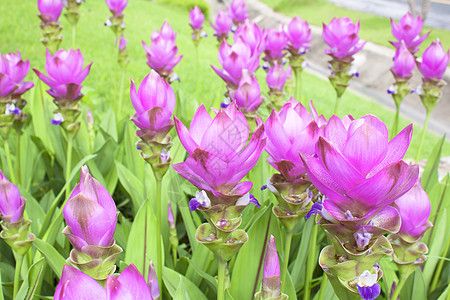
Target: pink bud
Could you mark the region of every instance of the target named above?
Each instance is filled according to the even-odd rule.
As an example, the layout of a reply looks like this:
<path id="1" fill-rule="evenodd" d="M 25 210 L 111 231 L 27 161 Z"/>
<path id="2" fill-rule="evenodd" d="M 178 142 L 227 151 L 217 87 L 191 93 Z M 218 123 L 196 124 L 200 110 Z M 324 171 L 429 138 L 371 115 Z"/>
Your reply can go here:
<path id="1" fill-rule="evenodd" d="M 119 43 L 119 51 L 124 51 L 126 47 L 128 40 L 124 38 L 124 35 L 121 35 Z"/>
<path id="2" fill-rule="evenodd" d="M 289 72 L 285 71 L 283 66 L 276 63 L 269 69 L 269 70 L 266 77 L 266 81 L 270 89 L 279 91 L 283 91 L 284 85 L 287 79 L 288 73 Z"/>
<path id="3" fill-rule="evenodd" d="M 19 97 L 35 85 L 31 82 L 23 82 L 23 80 L 29 72 L 30 66 L 30 62 L 22 60 L 20 52 L 18 50 L 17 55 L 13 52 L 6 54 L 0 54 L 0 97 L 10 96 Z"/>
<path id="4" fill-rule="evenodd" d="M 323 30 L 322 35 L 325 42 L 330 48 L 325 50 L 325 53 L 339 59 L 350 57 L 361 49 L 362 49 L 366 42 L 360 41 L 358 34 L 360 26 L 359 21 L 355 24 L 348 18 L 346 17 L 344 18 L 334 18 L 330 21 L 328 25 L 323 24 Z"/>
<path id="5" fill-rule="evenodd" d="M 63 8 L 63 4 L 61 0 L 38 0 L 38 8 L 40 12 L 44 17 L 44 19 L 50 21 L 48 22 L 56 21 L 58 20 L 60 15 L 62 12 Z"/>
<path id="6" fill-rule="evenodd" d="M 220 42 L 225 38 L 227 38 L 230 31 L 233 24 L 233 21 L 226 11 L 219 11 L 216 18 L 215 22 L 215 26 L 212 22 L 210 25 L 215 30 L 215 34 L 218 38 Z"/>
<path id="7" fill-rule="evenodd" d="M 274 236 L 272 235 L 271 235 L 267 245 L 267 250 L 265 255 L 264 264 L 263 274 L 263 278 L 267 278 L 276 276 L 280 276 L 280 267 L 278 255 Z"/>
<path id="8" fill-rule="evenodd" d="M 191 26 L 193 30 L 200 30 L 202 29 L 202 25 L 204 21 L 205 18 L 202 12 L 198 6 L 195 6 L 191 11 L 190 10 L 189 17 L 191 21 L 190 26 Z"/>
<path id="9" fill-rule="evenodd" d="M 236 24 L 244 22 L 248 17 L 247 11 L 247 7 L 244 0 L 233 0 L 231 3 L 230 7 L 228 8 L 228 12 L 231 17 L 235 23 Z"/>
<path id="10" fill-rule="evenodd" d="M 15 223 L 23 219 L 23 214 L 25 207 L 25 198 L 21 197 L 19 190 L 15 185 L 8 181 L 6 177 L 0 169 L 0 214 L 2 219 L 7 223 Z"/>
<path id="11" fill-rule="evenodd" d="M 449 62 L 449 49 L 446 53 L 439 39 L 435 40 L 437 41 L 431 43 L 431 44 L 424 52 L 422 56 L 422 61 L 419 65 L 419 69 L 425 79 L 425 81 L 432 80 L 438 81 L 441 80 L 445 72 Z"/>
<path id="12" fill-rule="evenodd" d="M 414 56 L 410 53 L 405 44 L 403 40 L 402 40 L 400 48 L 396 52 L 394 59 L 394 65 L 391 69 L 395 77 L 400 78 L 408 79 L 412 76 L 412 72 L 415 66 L 415 60 Z"/>
<path id="13" fill-rule="evenodd" d="M 168 205 L 168 220 L 170 228 L 175 228 L 175 224 L 174 217 L 172 209 L 170 202 L 169 200 Z"/>
<path id="14" fill-rule="evenodd" d="M 112 13 L 116 16 L 117 16 L 121 15 L 123 11 L 126 7 L 128 3 L 128 0 L 105 0 L 106 3 L 111 12 Z"/>
<path id="15" fill-rule="evenodd" d="M 238 107 L 242 112 L 247 113 L 254 112 L 258 109 L 262 102 L 261 96 L 261 92 L 259 84 L 257 79 L 255 75 L 251 74 L 246 70 L 243 70 L 241 79 L 237 89 L 234 93 L 233 91 L 231 96 L 233 100 L 235 100 Z"/>
<path id="16" fill-rule="evenodd" d="M 304 21 L 299 17 L 294 17 L 285 29 L 288 39 L 288 43 L 290 51 L 299 54 L 304 54 L 310 47 L 309 43 L 312 38 L 311 34 L 311 30 L 308 23 Z"/>
<path id="17" fill-rule="evenodd" d="M 285 50 L 287 46 L 288 37 L 284 31 L 271 28 L 265 32 L 265 37 L 264 41 L 265 45 L 265 51 L 264 51 L 266 55 L 265 60 L 275 60 L 283 58 L 286 54 Z"/>

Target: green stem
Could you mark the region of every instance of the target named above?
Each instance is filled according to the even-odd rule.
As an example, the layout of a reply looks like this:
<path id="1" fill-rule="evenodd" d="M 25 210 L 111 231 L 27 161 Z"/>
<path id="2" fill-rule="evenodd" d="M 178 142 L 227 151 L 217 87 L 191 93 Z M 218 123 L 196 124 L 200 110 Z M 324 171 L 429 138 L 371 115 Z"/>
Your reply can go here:
<path id="1" fill-rule="evenodd" d="M 334 114 L 337 115 L 340 102 L 341 96 L 338 96 L 337 94 L 336 99 L 334 110 Z"/>
<path id="2" fill-rule="evenodd" d="M 200 84 L 199 77 L 199 55 L 198 44 L 195 44 L 195 69 L 196 79 L 195 77 L 196 83 L 196 98 L 198 101 L 199 95 Z"/>
<path id="3" fill-rule="evenodd" d="M 161 231 L 162 214 L 161 213 L 161 193 L 162 183 L 161 179 L 156 179 L 156 197 L 157 219 L 157 230 L 156 234 L 157 238 L 157 271 L 156 269 L 160 291 L 161 296 L 162 294 L 163 289 L 162 272 L 163 267 L 162 254 Z"/>
<path id="4" fill-rule="evenodd" d="M 313 226 L 313 230 L 311 236 L 308 255 L 307 263 L 306 268 L 305 284 L 304 289 L 304 295 L 303 299 L 305 300 L 309 300 L 310 298 L 310 285 L 312 280 L 313 274 L 314 269 L 316 261 L 315 260 L 315 252 L 317 236 L 317 227 L 319 226 Z"/>
<path id="5" fill-rule="evenodd" d="M 400 277 L 399 282 L 399 284 L 397 285 L 391 298 L 391 300 L 395 300 L 399 297 L 401 289 L 402 289 L 409 276 L 407 277 Z"/>
<path id="6" fill-rule="evenodd" d="M 391 134 L 394 136 L 395 135 L 397 135 L 398 126 L 399 118 L 400 109 L 400 105 L 396 103 L 396 112 L 393 125 Z"/>
<path id="7" fill-rule="evenodd" d="M 323 275 L 323 277 L 321 282 L 320 283 L 320 288 L 318 294 L 318 300 L 323 300 L 323 298 L 324 294 L 327 281 L 327 276 L 324 272 Z"/>
<path id="8" fill-rule="evenodd" d="M 296 82 L 295 83 L 295 96 L 296 100 L 301 102 L 304 105 L 302 97 L 302 76 L 301 68 L 293 68 Z"/>
<path id="9" fill-rule="evenodd" d="M 293 233 L 291 230 L 290 232 L 286 232 L 285 238 L 284 257 L 281 272 L 281 283 L 282 281 L 281 291 L 284 291 L 285 284 L 287 275 L 287 271 L 288 267 L 290 252 L 291 245 Z"/>
<path id="10" fill-rule="evenodd" d="M 16 185 L 18 184 L 17 182 L 15 173 L 12 167 L 11 153 L 10 150 L 9 143 L 8 139 L 5 139 L 4 142 L 4 146 L 7 163 L 12 183 Z"/>
<path id="11" fill-rule="evenodd" d="M 71 168 L 72 150 L 73 137 L 72 136 L 69 132 L 67 135 L 67 150 L 66 169 L 66 177 L 65 175 L 66 182 L 69 180 Z M 65 191 L 65 199 L 67 200 L 69 198 L 71 190 L 70 187 L 70 183 L 68 183 L 68 184 Z"/>
<path id="12" fill-rule="evenodd" d="M 119 101 L 119 109 L 118 113 L 121 113 L 122 111 L 123 102 L 124 86 L 125 77 L 126 69 L 124 66 L 122 69 L 122 71 L 120 84 Z"/>
<path id="13" fill-rule="evenodd" d="M 217 296 L 217 300 L 221 300 L 225 299 L 225 282 L 226 270 L 227 266 L 226 262 L 222 259 L 218 257 L 217 256 L 218 264 L 218 285 Z"/>
<path id="14" fill-rule="evenodd" d="M 17 136 L 16 151 L 16 163 L 17 179 L 17 183 L 20 184 L 21 184 L 21 150 L 20 152 L 21 146 L 20 148 L 21 142 L 21 136 L 19 132 L 16 132 Z"/>
<path id="15" fill-rule="evenodd" d="M 429 119 L 431 113 L 432 112 L 427 110 L 426 117 L 423 130 L 421 136 L 419 145 L 415 161 L 416 161 L 416 164 L 420 158 L 421 153 L 423 145 L 423 144 L 425 137 L 428 125 Z"/>
<path id="16" fill-rule="evenodd" d="M 72 49 L 75 50 L 76 40 L 76 24 L 72 23 Z"/>
<path id="17" fill-rule="evenodd" d="M 173 259 L 174 268 L 176 267 L 177 261 L 177 249 L 176 247 L 172 247 L 172 251 Z"/>
<path id="18" fill-rule="evenodd" d="M 20 275 L 22 267 L 23 261 L 24 256 L 19 254 L 14 251 L 13 253 L 16 261 L 15 274 L 14 278 L 14 282 L 13 299 L 15 299 L 17 295 L 20 285 Z"/>

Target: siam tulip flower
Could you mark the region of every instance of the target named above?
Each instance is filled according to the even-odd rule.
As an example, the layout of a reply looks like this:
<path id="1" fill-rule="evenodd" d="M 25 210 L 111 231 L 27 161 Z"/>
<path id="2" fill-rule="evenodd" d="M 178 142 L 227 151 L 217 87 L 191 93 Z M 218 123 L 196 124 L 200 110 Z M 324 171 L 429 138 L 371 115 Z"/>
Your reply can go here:
<path id="1" fill-rule="evenodd" d="M 196 6 L 190 11 L 189 16 L 191 23 L 189 24 L 193 30 L 200 30 L 203 28 L 202 26 L 205 19 L 205 18 L 202 12 L 198 6 Z"/>
<path id="2" fill-rule="evenodd" d="M 431 43 L 431 44 L 424 52 L 422 56 L 422 62 L 418 66 L 423 76 L 425 81 L 440 81 L 444 74 L 449 63 L 449 49 L 446 53 L 439 39 L 435 40 L 437 41 Z"/>
<path id="3" fill-rule="evenodd" d="M 366 42 L 360 41 L 358 34 L 360 26 L 359 20 L 355 25 L 350 19 L 346 17 L 344 18 L 333 18 L 328 25 L 323 24 L 323 31 L 322 35 L 325 42 L 331 49 L 326 49 L 325 53 L 337 59 L 348 60 L 351 56 L 357 52 L 362 49 Z"/>
<path id="4" fill-rule="evenodd" d="M 128 0 L 105 0 L 106 3 L 111 12 L 114 16 L 118 16 L 122 15 L 123 10 L 125 9 L 128 3 Z"/>
<path id="5" fill-rule="evenodd" d="M 131 263 L 118 277 L 112 276 L 106 277 L 105 287 L 89 276 L 70 265 L 64 265 L 60 281 L 55 291 L 54 300 L 80 300 L 97 299 L 101 300 L 138 299 L 146 299 L 153 300 L 152 294 L 149 286 L 141 274 L 135 266 Z"/>
<path id="6" fill-rule="evenodd" d="M 237 26 L 245 21 L 249 16 L 247 12 L 247 7 L 244 0 L 233 0 L 228 8 L 228 13 L 231 17 L 235 25 L 236 26 Z"/>
<path id="7" fill-rule="evenodd" d="M 414 19 L 408 11 L 400 20 L 397 25 L 391 17 L 392 34 L 398 41 L 392 42 L 394 41 L 389 42 L 398 49 L 401 45 L 401 41 L 403 40 L 407 48 L 412 53 L 419 51 L 419 47 L 422 42 L 427 38 L 430 32 L 429 32 L 422 36 L 420 36 L 423 26 L 423 21 L 418 14 Z"/>
<path id="8" fill-rule="evenodd" d="M 268 61 L 271 67 L 276 61 L 279 64 L 283 64 L 282 59 L 286 54 L 285 50 L 287 47 L 288 37 L 284 31 L 283 31 L 281 25 L 279 30 L 271 28 L 265 32 L 264 42 L 265 46 L 265 52 L 264 50 L 265 55 L 264 60 Z"/>
<path id="9" fill-rule="evenodd" d="M 288 72 L 284 69 L 283 65 L 282 65 L 275 63 L 269 70 L 266 76 L 266 81 L 270 89 L 274 91 L 282 91 L 283 89 L 288 76 Z"/>
<path id="10" fill-rule="evenodd" d="M 211 66 L 214 70 L 227 84 L 228 90 L 235 90 L 237 87 L 241 78 L 243 70 L 246 69 L 252 74 L 259 66 L 259 55 L 254 55 L 251 51 L 250 47 L 244 43 L 243 39 L 239 38 L 231 47 L 226 41 L 223 41 L 218 54 L 218 61 L 223 66 L 223 70 L 213 66 Z"/>
<path id="11" fill-rule="evenodd" d="M 85 166 L 81 168 L 80 182 L 75 188 L 63 209 L 63 214 L 67 224 L 63 231 L 75 249 L 72 250 L 68 261 L 77 266 L 85 273 L 100 280 L 113 273 L 115 269 L 114 263 L 118 256 L 123 251 L 120 247 L 116 245 L 113 237 L 116 227 L 118 213 L 114 201 L 108 192 L 96 179 L 92 178 L 87 167 Z"/>
<path id="12" fill-rule="evenodd" d="M 143 41 L 142 41 L 144 49 L 146 53 L 147 63 L 148 66 L 157 72 L 166 79 L 172 74 L 174 67 L 178 64 L 182 57 L 183 56 L 177 56 L 178 49 L 175 43 L 176 34 L 166 20 L 162 26 L 160 31 L 155 30 L 151 37 L 152 42 L 148 48 L 147 44 Z M 170 81 L 176 80 L 176 74 L 174 79 Z"/>
<path id="13" fill-rule="evenodd" d="M 291 21 L 285 28 L 285 32 L 287 36 L 288 42 L 288 49 L 291 55 L 302 55 L 306 53 L 310 48 L 310 41 L 312 40 L 311 31 L 307 22 L 302 20 L 301 17 L 294 17 Z"/>
<path id="14" fill-rule="evenodd" d="M 160 292 L 159 285 L 156 272 L 152 261 L 150 261 L 149 266 L 148 276 L 147 285 L 149 286 L 151 294 L 154 300 L 159 299 L 160 295 Z"/>
<path id="15" fill-rule="evenodd" d="M 240 37 L 244 42 L 245 44 L 249 46 L 251 50 L 254 55 L 260 55 L 264 52 L 265 48 L 264 39 L 264 31 L 260 29 L 258 25 L 254 23 L 247 19 L 243 24 L 238 27 L 234 35 L 234 39 L 235 43 Z"/>
<path id="16" fill-rule="evenodd" d="M 215 26 L 213 23 L 210 23 L 211 27 L 215 30 L 215 34 L 214 35 L 218 38 L 217 39 L 220 45 L 224 39 L 226 40 L 233 24 L 233 21 L 229 15 L 226 11 L 219 11 L 216 18 L 215 22 Z"/>
<path id="17" fill-rule="evenodd" d="M 22 60 L 21 55 L 19 51 L 17 51 L 17 55 L 13 52 L 6 54 L 0 54 L 0 98 L 20 98 L 22 95 L 24 93 L 35 85 L 31 82 L 23 82 L 24 79 L 28 72 L 30 68 L 29 60 L 25 61 Z"/>
<path id="18" fill-rule="evenodd" d="M 128 41 L 129 40 L 125 39 L 123 35 L 121 35 L 119 43 L 119 51 L 123 51 L 127 48 L 126 47 Z"/>
<path id="19" fill-rule="evenodd" d="M 62 12 L 63 8 L 63 4 L 61 0 L 38 0 L 38 8 L 41 14 L 40 18 L 44 23 L 57 22 Z"/>
<path id="20" fill-rule="evenodd" d="M 250 114 L 254 115 L 263 101 L 261 97 L 261 90 L 257 79 L 255 75 L 250 74 L 247 70 L 243 70 L 241 79 L 238 86 L 237 90 L 231 94 L 231 98 L 236 101 L 237 106 L 245 115 Z"/>
<path id="21" fill-rule="evenodd" d="M 412 72 L 415 66 L 415 59 L 413 55 L 409 52 L 403 40 L 400 46 L 397 50 L 394 59 L 394 66 L 390 68 L 395 78 L 409 79 L 412 75 Z"/>

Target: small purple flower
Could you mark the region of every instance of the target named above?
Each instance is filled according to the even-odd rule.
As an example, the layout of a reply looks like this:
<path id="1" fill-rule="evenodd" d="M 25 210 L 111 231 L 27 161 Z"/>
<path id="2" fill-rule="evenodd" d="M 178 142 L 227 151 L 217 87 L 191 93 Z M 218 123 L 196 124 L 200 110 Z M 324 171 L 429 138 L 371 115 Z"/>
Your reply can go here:
<path id="1" fill-rule="evenodd" d="M 358 231 L 354 233 L 354 238 L 356 242 L 357 246 L 358 249 L 363 250 L 369 244 L 373 234 L 368 232 L 367 231 L 364 227 L 363 227 L 358 230 Z"/>
<path id="2" fill-rule="evenodd" d="M 441 80 L 444 74 L 449 63 L 449 49 L 446 53 L 439 39 L 439 38 L 434 42 L 432 42 L 430 46 L 425 50 L 422 56 L 422 61 L 418 66 L 426 82 L 431 80 L 436 81 Z"/>
<path id="3" fill-rule="evenodd" d="M 222 40 L 227 38 L 233 24 L 233 21 L 226 11 L 219 11 L 215 20 L 215 25 L 212 23 L 210 23 L 211 27 L 215 30 L 215 34 L 217 37 L 219 42 L 222 42 Z"/>
<path id="4" fill-rule="evenodd" d="M 198 6 L 196 6 L 190 11 L 189 16 L 191 23 L 189 24 L 193 30 L 200 30 L 202 29 L 202 25 L 205 19 L 205 18 L 202 12 Z"/>
<path id="5" fill-rule="evenodd" d="M 322 203 L 318 202 L 315 202 L 312 206 L 310 211 L 309 211 L 305 217 L 305 219 L 309 219 L 313 214 L 321 214 L 323 207 Z"/>
<path id="6" fill-rule="evenodd" d="M 128 0 L 105 0 L 106 3 L 111 12 L 114 16 L 118 16 L 122 14 L 123 11 L 126 7 L 128 3 Z"/>
<path id="7" fill-rule="evenodd" d="M 381 288 L 379 284 L 377 283 L 378 275 L 376 274 L 372 274 L 367 270 L 366 270 L 359 276 L 357 285 L 358 291 L 361 297 L 365 300 L 373 300 L 377 298 L 380 294 L 381 292 Z"/>
<path id="8" fill-rule="evenodd" d="M 233 0 L 231 3 L 230 7 L 228 8 L 228 12 L 232 19 L 235 24 L 236 25 L 237 25 L 243 22 L 249 17 L 247 11 L 247 7 L 244 0 Z"/>
<path id="9" fill-rule="evenodd" d="M 175 228 L 175 224 L 174 217 L 171 204 L 170 205 L 170 200 L 168 203 L 168 217 L 169 227 L 171 228 Z"/>
<path id="10" fill-rule="evenodd" d="M 157 277 L 155 269 L 152 261 L 150 261 L 149 268 L 147 283 L 150 289 L 151 295 L 153 298 L 154 299 L 159 299 L 160 295 L 159 283 Z"/>
<path id="11" fill-rule="evenodd" d="M 41 14 L 41 19 L 45 20 L 45 22 L 53 22 L 58 20 L 62 12 L 63 8 L 63 4 L 61 0 L 38 0 L 37 4 L 39 10 Z"/>
<path id="12" fill-rule="evenodd" d="M 197 191 L 196 194 L 195 198 L 192 198 L 189 203 L 189 208 L 190 206 L 191 211 L 194 211 L 200 207 L 208 208 L 211 206 L 211 202 L 208 196 L 204 190 L 200 191 Z"/>
<path id="13" fill-rule="evenodd" d="M 427 38 L 430 32 L 429 32 L 422 36 L 418 35 L 421 33 L 423 26 L 423 21 L 418 14 L 414 19 L 408 11 L 400 20 L 397 25 L 391 17 L 392 34 L 398 41 L 392 42 L 391 40 L 391 44 L 398 49 L 401 45 L 401 41 L 403 41 L 410 52 L 414 53 L 419 51 L 419 47 L 422 42 Z"/>
<path id="14" fill-rule="evenodd" d="M 60 125 L 63 121 L 64 123 L 64 118 L 62 114 L 60 113 L 55 113 L 53 119 L 51 119 L 51 124 L 54 125 Z"/>
<path id="15" fill-rule="evenodd" d="M 306 51 L 310 49 L 310 41 L 312 40 L 311 31 L 307 22 L 302 20 L 301 17 L 294 17 L 291 21 L 285 28 L 285 32 L 287 36 L 288 40 L 288 44 L 289 50 L 293 53 L 300 55 L 304 54 Z"/>
<path id="16" fill-rule="evenodd" d="M 13 183 L 9 182 L 3 172 L 0 169 L 0 214 L 2 219 L 7 223 L 15 223 L 23 220 L 23 215 L 25 207 L 26 199 L 20 196 L 19 189 Z M 10 170 L 10 172 L 14 172 L 14 170 Z"/>
<path id="17" fill-rule="evenodd" d="M 8 115 L 14 114 L 16 115 L 20 115 L 21 113 L 21 112 L 20 108 L 16 107 L 13 103 L 9 103 L 6 105 L 5 114 Z"/>
<path id="18" fill-rule="evenodd" d="M 410 52 L 407 48 L 403 40 L 402 41 L 400 47 L 398 48 L 394 57 L 394 65 L 391 70 L 395 77 L 398 78 L 408 79 L 412 76 L 412 72 L 416 64 L 414 56 Z"/>
<path id="19" fill-rule="evenodd" d="M 360 26 L 359 20 L 355 25 L 350 19 L 346 17 L 344 18 L 334 18 L 330 21 L 328 25 L 323 24 L 323 30 L 322 35 L 325 42 L 330 48 L 325 50 L 325 53 L 334 57 L 337 59 L 341 59 L 346 58 L 351 56 L 357 52 L 362 49 L 366 42 L 360 41 L 358 34 Z"/>
<path id="20" fill-rule="evenodd" d="M 236 203 L 236 206 L 246 206 L 251 203 L 258 207 L 259 209 L 260 205 L 258 201 L 252 194 L 248 193 L 238 199 Z"/>

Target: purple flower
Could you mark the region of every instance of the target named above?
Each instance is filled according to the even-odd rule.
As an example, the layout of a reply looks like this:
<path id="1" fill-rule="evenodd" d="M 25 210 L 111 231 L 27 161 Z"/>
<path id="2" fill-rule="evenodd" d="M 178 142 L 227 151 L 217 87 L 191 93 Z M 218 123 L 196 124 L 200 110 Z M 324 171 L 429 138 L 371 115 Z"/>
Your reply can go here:
<path id="1" fill-rule="evenodd" d="M 84 300 L 93 299 L 104 300 L 108 299 L 112 300 L 127 299 L 146 299 L 153 300 L 152 294 L 148 285 L 144 278 L 135 266 L 131 263 L 117 278 L 114 276 L 108 276 L 105 283 L 105 288 L 95 280 L 74 267 L 69 265 L 64 265 L 60 281 L 56 289 L 54 296 L 54 300 Z"/>
<path id="2" fill-rule="evenodd" d="M 435 40 L 437 41 L 431 43 L 431 44 L 424 52 L 422 56 L 422 61 L 418 66 L 426 82 L 431 80 L 436 81 L 440 81 L 444 74 L 449 62 L 449 49 L 446 53 L 439 39 Z"/>
<path id="3" fill-rule="evenodd" d="M 355 121 L 350 115 L 341 119 L 333 115 L 324 128 L 324 136 L 319 137 L 314 156 L 300 153 L 305 164 L 309 180 L 328 198 L 323 201 L 324 209 L 338 221 L 348 221 L 363 222 L 384 209 L 408 191 L 414 184 L 418 176 L 418 165 L 407 165 L 402 159 L 410 143 L 412 132 L 412 124 L 407 127 L 389 142 L 387 127 L 383 122 L 373 115 L 367 115 Z M 399 214 L 393 209 L 390 213 Z"/>
<path id="4" fill-rule="evenodd" d="M 170 202 L 169 200 L 168 205 L 168 219 L 169 227 L 171 228 L 175 228 L 175 224 L 174 217 L 172 209 Z"/>
<path id="5" fill-rule="evenodd" d="M 128 40 L 124 38 L 124 35 L 121 35 L 119 43 L 119 51 L 124 51 L 126 47 Z"/>
<path id="6" fill-rule="evenodd" d="M 288 77 L 288 73 L 281 64 L 276 63 L 272 66 L 271 66 L 266 76 L 266 81 L 270 89 L 273 90 L 282 91 L 284 87 L 284 85 Z"/>
<path id="7" fill-rule="evenodd" d="M 25 207 L 26 199 L 20 196 L 19 189 L 15 185 L 8 181 L 4 174 L 0 169 L 0 214 L 2 219 L 7 223 L 15 223 L 21 221 L 23 218 L 23 214 Z"/>
<path id="8" fill-rule="evenodd" d="M 246 70 L 243 70 L 241 79 L 238 86 L 237 90 L 230 93 L 233 100 L 235 100 L 238 107 L 244 114 L 254 112 L 258 109 L 262 102 L 261 95 L 261 90 L 257 79 L 255 75 L 251 74 Z"/>
<path id="9" fill-rule="evenodd" d="M 89 74 L 92 63 L 90 63 L 87 67 L 83 69 L 84 59 L 79 49 L 75 51 L 74 49 L 65 50 L 61 49 L 52 56 L 50 52 L 47 49 L 46 58 L 45 69 L 48 75 L 47 77 L 37 70 L 33 69 L 41 80 L 51 88 L 47 91 L 51 96 L 57 99 L 61 98 L 69 100 L 74 100 L 78 99 L 82 96 L 81 91 L 81 84 L 88 74 Z"/>
<path id="10" fill-rule="evenodd" d="M 392 42 L 391 40 L 391 44 L 398 49 L 401 45 L 401 41 L 403 40 L 407 48 L 413 53 L 419 51 L 419 47 L 422 42 L 429 36 L 429 32 L 422 36 L 419 35 L 422 29 L 423 25 L 423 21 L 418 14 L 414 19 L 408 11 L 401 19 L 397 25 L 391 17 L 392 35 L 399 41 Z"/>
<path id="11" fill-rule="evenodd" d="M 223 70 L 213 66 L 211 66 L 214 70 L 227 84 L 229 86 L 235 89 L 238 85 L 242 75 L 242 71 L 245 69 L 252 73 L 259 67 L 259 55 L 254 55 L 249 46 L 245 44 L 241 38 L 237 38 L 239 39 L 230 47 L 226 41 L 223 41 L 218 54 L 218 61 L 223 66 Z"/>
<path id="12" fill-rule="evenodd" d="M 322 35 L 325 42 L 331 49 L 326 49 L 325 53 L 339 59 L 350 57 L 361 49 L 362 49 L 366 42 L 360 41 L 358 34 L 360 26 L 359 20 L 355 25 L 350 19 L 346 17 L 344 18 L 334 18 L 330 21 L 328 25 L 323 24 L 323 30 Z"/>
<path id="13" fill-rule="evenodd" d="M 408 79 L 412 76 L 412 72 L 415 66 L 415 60 L 414 56 L 410 53 L 405 44 L 403 40 L 400 46 L 397 50 L 394 59 L 394 65 L 391 70 L 395 77 L 398 78 Z"/>
<path id="14" fill-rule="evenodd" d="M 0 55 L 0 97 L 10 96 L 14 98 L 20 97 L 24 93 L 35 85 L 31 82 L 22 82 L 25 77 L 29 71 L 30 65 L 29 61 L 22 61 L 21 55 L 18 50 L 16 55 L 14 52 Z"/>
<path id="15" fill-rule="evenodd" d="M 301 177 L 306 171 L 303 163 L 298 153 L 300 152 L 309 155 L 313 155 L 315 151 L 315 146 L 319 137 L 322 133 L 313 117 L 301 103 L 292 98 L 278 112 L 274 109 L 265 124 L 267 139 L 266 151 L 270 156 L 267 161 L 284 176 L 287 181 L 294 182 L 301 179 Z"/>
<path id="16" fill-rule="evenodd" d="M 151 294 L 153 298 L 153 299 L 157 299 L 161 296 L 160 295 L 159 285 L 155 269 L 152 261 L 150 261 L 149 266 L 148 277 L 147 281 L 147 285 L 149 286 Z"/>
<path id="17" fill-rule="evenodd" d="M 301 17 L 294 17 L 291 21 L 285 28 L 285 32 L 287 36 L 288 40 L 288 44 L 289 50 L 293 53 L 299 54 L 299 55 L 303 54 L 310 49 L 310 41 L 312 40 L 311 31 L 307 22 L 302 20 Z"/>
<path id="18" fill-rule="evenodd" d="M 162 76 L 167 77 L 173 72 L 173 68 L 178 64 L 182 57 L 183 56 L 177 56 L 178 50 L 176 43 L 175 44 L 176 34 L 166 20 L 162 26 L 160 31 L 155 30 L 151 37 L 152 42 L 149 48 L 146 43 L 142 41 L 144 49 L 146 53 L 147 62 L 148 66 L 157 72 Z"/>
<path id="19" fill-rule="evenodd" d="M 259 56 L 263 52 L 265 48 L 264 39 L 264 31 L 260 29 L 258 25 L 250 21 L 251 20 L 246 20 L 243 24 L 238 27 L 234 35 L 234 39 L 235 43 L 240 37 L 244 43 L 249 46 L 253 54 Z"/>
<path id="20" fill-rule="evenodd" d="M 84 247 L 88 247 L 91 245 L 103 247 L 108 247 L 115 243 L 113 237 L 115 231 L 117 220 L 117 210 L 114 201 L 108 192 L 96 179 L 92 178 L 87 167 L 83 166 L 81 170 L 80 179 L 80 183 L 76 186 L 63 210 L 63 214 L 66 221 L 67 225 L 63 232 L 77 250 L 82 251 Z"/>
<path id="21" fill-rule="evenodd" d="M 420 239 L 427 229 L 432 226 L 431 222 L 428 220 L 431 210 L 431 204 L 427 194 L 422 188 L 419 179 L 412 188 L 404 195 L 396 200 L 395 204 L 400 214 L 402 222 L 399 235 L 410 241 L 415 241 Z"/>
<path id="22" fill-rule="evenodd" d="M 204 21 L 205 18 L 202 12 L 198 6 L 196 6 L 190 11 L 189 16 L 191 23 L 189 24 L 193 30 L 200 30 L 202 29 L 202 25 Z"/>
<path id="23" fill-rule="evenodd" d="M 267 55 L 263 59 L 268 61 L 281 60 L 286 54 L 285 50 L 287 47 L 288 37 L 284 31 L 271 28 L 265 32 L 264 42 L 265 44 L 265 49 L 264 53 Z"/>
<path id="24" fill-rule="evenodd" d="M 38 0 L 38 8 L 42 16 L 43 20 L 45 20 L 45 22 L 53 22 L 58 20 L 62 12 L 63 8 L 63 4 L 61 0 Z"/>
<path id="25" fill-rule="evenodd" d="M 171 118 L 175 105 L 175 95 L 173 90 L 167 81 L 163 79 L 160 75 L 153 70 L 151 70 L 149 74 L 144 78 L 137 92 L 134 80 L 131 80 L 130 92 L 132 104 L 136 112 L 131 119 L 141 130 L 146 131 L 158 132 L 166 134 L 173 126 L 173 121 Z"/>
<path id="26" fill-rule="evenodd" d="M 186 150 L 190 155 L 185 162 L 173 165 L 174 169 L 182 176 L 193 184 L 199 189 L 207 192 L 208 199 L 214 196 L 222 203 L 235 203 L 240 198 L 249 192 L 253 184 L 248 181 L 240 182 L 249 171 L 255 166 L 266 143 L 264 136 L 264 125 L 260 124 L 248 142 L 249 128 L 246 118 L 237 108 L 233 102 L 224 110 L 219 110 L 213 120 L 202 104 L 197 110 L 192 120 L 189 131 L 175 116 L 175 125 L 181 142 Z"/>
<path id="27" fill-rule="evenodd" d="M 117 16 L 121 15 L 123 11 L 126 7 L 128 3 L 128 0 L 105 0 L 106 3 L 108 7 L 113 15 Z"/>
<path id="28" fill-rule="evenodd" d="M 233 21 L 229 15 L 226 11 L 219 11 L 215 20 L 215 25 L 212 23 L 210 23 L 211 27 L 215 30 L 215 34 L 218 38 L 218 42 L 222 42 L 222 40 L 227 38 L 233 24 Z"/>
<path id="29" fill-rule="evenodd" d="M 380 295 L 381 289 L 380 285 L 377 282 L 378 278 L 378 274 L 372 274 L 367 270 L 366 270 L 359 276 L 357 284 L 358 291 L 362 299 L 367 300 L 374 300 Z"/>
<path id="30" fill-rule="evenodd" d="M 274 236 L 272 235 L 271 235 L 267 245 L 267 250 L 265 255 L 264 264 L 263 274 L 263 278 L 268 278 L 276 276 L 280 276 L 280 267 L 278 255 Z"/>
<path id="31" fill-rule="evenodd" d="M 231 3 L 230 7 L 228 7 L 228 12 L 232 19 L 236 25 L 243 22 L 249 17 L 247 11 L 247 7 L 244 0 L 233 0 Z"/>

